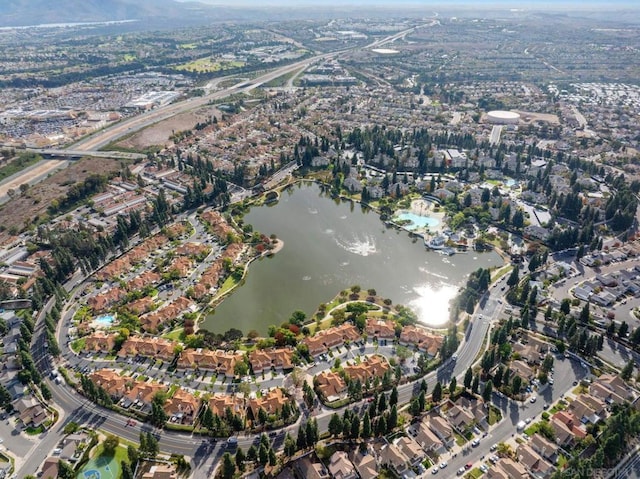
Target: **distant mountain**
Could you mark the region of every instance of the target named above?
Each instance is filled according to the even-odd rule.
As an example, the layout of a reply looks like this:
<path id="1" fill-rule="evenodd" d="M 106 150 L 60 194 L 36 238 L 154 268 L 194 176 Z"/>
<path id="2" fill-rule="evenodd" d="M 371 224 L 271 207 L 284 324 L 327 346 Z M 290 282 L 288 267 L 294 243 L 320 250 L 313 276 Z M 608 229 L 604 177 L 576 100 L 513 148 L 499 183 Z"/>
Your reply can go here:
<path id="1" fill-rule="evenodd" d="M 132 20 L 161 22 L 186 20 L 184 21 L 215 19 L 233 19 L 239 16 L 227 7 L 222 9 L 197 3 L 180 3 L 173 0 L 14 0 L 7 1 L 0 1 L 0 26 L 18 26 L 60 23 L 97 22 Z"/>

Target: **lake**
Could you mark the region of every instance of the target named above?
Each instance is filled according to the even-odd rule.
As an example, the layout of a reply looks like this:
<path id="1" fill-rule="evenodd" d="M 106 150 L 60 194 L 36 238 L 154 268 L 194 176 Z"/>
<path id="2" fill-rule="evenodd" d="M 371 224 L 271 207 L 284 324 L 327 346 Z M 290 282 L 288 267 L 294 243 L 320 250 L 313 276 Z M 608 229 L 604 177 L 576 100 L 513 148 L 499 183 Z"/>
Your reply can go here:
<path id="1" fill-rule="evenodd" d="M 271 206 L 254 207 L 243 220 L 267 236 L 274 234 L 284 242 L 284 248 L 275 255 L 257 260 L 250 265 L 246 281 L 216 308 L 201 325 L 205 329 L 221 333 L 233 327 L 245 333 L 253 329 L 265 335 L 269 325 L 285 322 L 297 308 L 311 317 L 321 303 L 330 301 L 342 290 L 357 284 L 364 290 L 374 288 L 380 296 L 412 308 L 425 325 L 441 326 L 449 319 L 449 303 L 470 272 L 482 267 L 498 266 L 504 263 L 496 252 L 482 253 L 472 252 L 447 256 L 426 250 L 421 238 L 414 240 L 408 233 L 384 226 L 376 212 L 364 210 L 358 203 L 334 200 L 323 193 L 317 184 L 301 183 L 283 192 L 279 202 Z"/>

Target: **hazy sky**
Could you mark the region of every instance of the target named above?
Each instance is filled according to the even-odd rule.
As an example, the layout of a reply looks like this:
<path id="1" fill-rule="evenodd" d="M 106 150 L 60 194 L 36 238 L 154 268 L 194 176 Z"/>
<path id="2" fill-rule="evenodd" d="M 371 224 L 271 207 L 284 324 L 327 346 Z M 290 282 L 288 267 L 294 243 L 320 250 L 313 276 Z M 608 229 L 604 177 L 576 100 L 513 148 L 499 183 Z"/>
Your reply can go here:
<path id="1" fill-rule="evenodd" d="M 309 6 L 366 6 L 390 6 L 409 5 L 417 7 L 422 6 L 432 8 L 439 6 L 445 8 L 458 6 L 473 7 L 525 8 L 532 9 L 583 7 L 588 6 L 593 8 L 630 7 L 638 7 L 638 2 L 630 0 L 560 0 L 556 1 L 550 0 L 198 0 L 204 3 L 233 6 L 251 6 L 258 7 L 272 5 L 292 7 Z M 190 0 L 177 0 L 181 2 Z"/>

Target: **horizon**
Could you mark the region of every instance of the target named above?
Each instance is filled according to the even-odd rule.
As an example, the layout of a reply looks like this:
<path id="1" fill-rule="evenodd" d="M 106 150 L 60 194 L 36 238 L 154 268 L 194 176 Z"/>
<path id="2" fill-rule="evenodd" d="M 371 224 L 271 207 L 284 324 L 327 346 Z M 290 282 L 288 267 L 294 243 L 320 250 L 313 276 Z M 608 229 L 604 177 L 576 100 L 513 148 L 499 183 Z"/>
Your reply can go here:
<path id="1" fill-rule="evenodd" d="M 477 9 L 486 9 L 533 10 L 562 10 L 578 6 L 582 9 L 596 9 L 627 8 L 640 9 L 640 5 L 636 2 L 628 0 L 610 0 L 606 2 L 601 0 L 567 0 L 553 1 L 545 0 L 541 1 L 535 0 L 521 1 L 515 0 L 453 0 L 446 2 L 442 0 L 329 0 L 229 0 L 174 0 L 180 3 L 199 3 L 213 6 L 255 8 L 273 7 L 296 8 L 323 7 L 350 7 L 365 6 L 389 8 L 403 8 L 407 7 L 418 8 L 422 7 L 431 8 L 439 8 L 448 10 L 452 8 Z"/>

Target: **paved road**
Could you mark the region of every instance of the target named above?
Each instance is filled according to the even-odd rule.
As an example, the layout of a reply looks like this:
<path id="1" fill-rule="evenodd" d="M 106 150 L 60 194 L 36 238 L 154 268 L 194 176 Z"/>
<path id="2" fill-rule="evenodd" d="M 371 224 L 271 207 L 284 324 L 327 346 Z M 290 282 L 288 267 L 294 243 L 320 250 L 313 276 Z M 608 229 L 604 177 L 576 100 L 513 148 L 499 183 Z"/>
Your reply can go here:
<path id="1" fill-rule="evenodd" d="M 251 80 L 244 81 L 225 89 L 210 94 L 165 106 L 126 120 L 94 134 L 69 147 L 77 151 L 90 151 L 97 150 L 122 137 L 140 130 L 150 125 L 187 111 L 204 106 L 210 102 L 222 99 L 235 94 L 249 92 L 257 87 L 289 73 L 307 67 L 316 62 L 327 60 L 345 53 L 368 48 L 379 47 L 396 40 L 422 26 L 433 26 L 435 21 L 411 28 L 375 41 L 364 47 L 355 47 L 340 51 L 317 55 L 270 71 Z"/>

